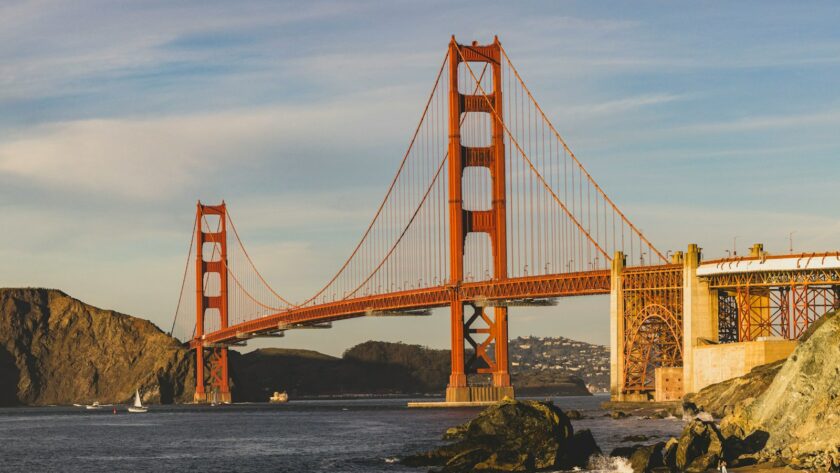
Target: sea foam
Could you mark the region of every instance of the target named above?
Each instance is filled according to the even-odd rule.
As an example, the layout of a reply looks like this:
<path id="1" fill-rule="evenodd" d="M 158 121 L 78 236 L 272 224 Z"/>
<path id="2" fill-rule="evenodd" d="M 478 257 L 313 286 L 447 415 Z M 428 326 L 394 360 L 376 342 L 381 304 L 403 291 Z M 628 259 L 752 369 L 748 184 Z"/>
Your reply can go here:
<path id="1" fill-rule="evenodd" d="M 602 455 L 598 455 L 590 458 L 587 470 L 588 471 L 604 473 L 633 473 L 633 469 L 627 459 L 620 457 L 613 457 Z"/>

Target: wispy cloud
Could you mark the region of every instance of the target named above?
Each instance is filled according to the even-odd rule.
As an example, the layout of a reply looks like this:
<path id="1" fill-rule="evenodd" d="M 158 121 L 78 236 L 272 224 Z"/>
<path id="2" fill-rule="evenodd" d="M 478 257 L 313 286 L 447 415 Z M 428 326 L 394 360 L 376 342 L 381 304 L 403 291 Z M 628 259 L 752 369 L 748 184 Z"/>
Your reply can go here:
<path id="1" fill-rule="evenodd" d="M 840 124 L 840 108 L 809 113 L 778 115 L 752 116 L 726 121 L 695 124 L 678 127 L 673 131 L 705 134 L 714 133 L 738 133 L 752 131 L 765 131 L 812 126 L 835 126 Z"/>
<path id="2" fill-rule="evenodd" d="M 605 115 L 611 115 L 624 113 L 646 107 L 670 103 L 675 101 L 688 99 L 687 95 L 663 93 L 664 94 L 649 94 L 626 97 L 619 99 L 596 103 L 575 105 L 563 107 L 563 112 L 578 117 L 595 117 Z"/>
<path id="3" fill-rule="evenodd" d="M 141 119 L 96 119 L 44 125 L 28 132 L 28 136 L 0 143 L 0 174 L 26 180 L 39 185 L 85 193 L 96 193 L 148 200 L 168 199 L 180 190 L 195 188 L 198 183 L 226 168 L 272 159 L 271 167 L 291 166 L 316 172 L 319 160 L 330 161 L 337 148 L 321 141 L 328 132 L 331 142 L 340 144 L 339 149 L 370 148 L 373 142 L 394 144 L 396 151 L 400 144 L 408 142 L 404 132 L 417 118 L 419 107 L 399 101 L 386 103 L 375 96 L 363 95 L 325 103 L 294 106 L 281 106 L 194 115 Z M 391 117 L 401 113 L 405 122 L 392 121 L 373 128 L 364 125 L 367 119 L 386 113 Z M 379 92 L 386 96 L 401 95 L 386 89 Z"/>

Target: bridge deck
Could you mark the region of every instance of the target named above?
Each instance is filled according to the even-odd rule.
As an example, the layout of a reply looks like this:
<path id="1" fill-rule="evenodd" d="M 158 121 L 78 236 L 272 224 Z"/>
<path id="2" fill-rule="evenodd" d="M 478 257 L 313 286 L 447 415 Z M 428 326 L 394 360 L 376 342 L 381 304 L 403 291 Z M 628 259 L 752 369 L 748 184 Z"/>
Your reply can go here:
<path id="1" fill-rule="evenodd" d="M 203 338 L 203 344 L 224 343 L 237 340 L 243 335 L 250 335 L 275 331 L 284 326 L 304 326 L 369 315 L 375 312 L 433 308 L 448 306 L 456 296 L 456 289 L 453 285 L 428 288 L 361 297 L 296 308 L 232 326 L 207 334 Z M 462 284 L 457 290 L 462 301 L 505 301 L 586 295 L 605 294 L 610 293 L 610 270 L 593 271 L 543 276 L 520 277 L 499 281 L 483 281 Z M 195 339 L 191 345 L 199 343 Z"/>

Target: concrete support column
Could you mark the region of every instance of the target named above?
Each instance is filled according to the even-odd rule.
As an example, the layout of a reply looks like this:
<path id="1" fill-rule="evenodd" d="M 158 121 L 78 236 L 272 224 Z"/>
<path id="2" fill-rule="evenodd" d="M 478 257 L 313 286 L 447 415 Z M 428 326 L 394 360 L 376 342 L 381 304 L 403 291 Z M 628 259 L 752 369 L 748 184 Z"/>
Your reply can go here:
<path id="1" fill-rule="evenodd" d="M 624 253 L 617 250 L 612 261 L 611 272 L 610 317 L 610 385 L 611 401 L 621 401 L 623 397 L 622 389 L 624 384 L 624 311 L 623 272 L 626 262 Z"/>
<path id="2" fill-rule="evenodd" d="M 695 392 L 696 367 L 694 361 L 694 351 L 701 339 L 717 340 L 717 322 L 716 303 L 707 282 L 701 281 L 697 276 L 697 269 L 702 258 L 700 247 L 695 244 L 690 244 L 684 259 L 683 285 L 683 380 L 685 393 Z"/>
<path id="3" fill-rule="evenodd" d="M 498 387 L 511 387 L 509 368 L 508 343 L 508 308 L 503 306 L 498 306 L 493 308 L 494 328 L 495 332 L 494 357 L 496 364 L 496 368 L 492 375 L 493 386 Z"/>

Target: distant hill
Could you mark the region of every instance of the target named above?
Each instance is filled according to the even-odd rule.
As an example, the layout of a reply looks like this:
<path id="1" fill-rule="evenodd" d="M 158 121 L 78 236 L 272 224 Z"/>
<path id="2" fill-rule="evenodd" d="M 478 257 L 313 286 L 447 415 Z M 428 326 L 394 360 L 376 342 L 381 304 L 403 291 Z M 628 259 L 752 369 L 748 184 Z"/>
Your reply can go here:
<path id="1" fill-rule="evenodd" d="M 97 400 L 104 403 L 124 402 L 130 399 L 137 388 L 147 403 L 191 402 L 194 390 L 194 356 L 189 349 L 148 321 L 88 305 L 58 290 L 21 288 L 0 290 L 0 405 L 37 405 L 87 403 Z M 286 390 L 293 398 L 327 396 L 372 395 L 407 395 L 442 394 L 448 382 L 450 367 L 450 351 L 400 343 L 369 341 L 350 348 L 339 358 L 312 351 L 271 348 L 244 353 L 230 351 L 230 371 L 234 401 L 264 402 L 274 391 Z M 583 379 L 564 371 L 531 364 L 531 353 L 519 345 L 527 344 L 542 348 L 547 342 L 516 338 L 511 345 L 512 373 L 513 383 L 521 394 L 550 395 L 588 395 Z"/>
<path id="2" fill-rule="evenodd" d="M 610 356 L 608 347 L 569 339 L 562 337 L 542 337 L 528 336 L 509 340 L 509 353 L 512 374 L 523 374 L 527 378 L 544 379 L 559 375 L 578 377 L 582 379 L 595 390 L 605 392 L 609 390 L 610 376 Z M 542 381 L 536 381 L 538 385 Z"/>
<path id="3" fill-rule="evenodd" d="M 334 358 L 315 352 L 289 350 L 263 349 L 231 357 L 231 368 L 236 386 L 236 398 L 245 401 L 262 401 L 275 391 L 286 390 L 293 397 L 349 395 L 354 394 L 393 395 L 444 394 L 450 372 L 450 350 L 431 349 L 418 345 L 373 341 L 368 341 L 348 349 L 341 358 Z M 516 373 L 511 377 L 519 393 L 526 395 L 589 395 L 584 382 L 580 378 L 553 371 L 536 370 Z"/>
<path id="4" fill-rule="evenodd" d="M 381 395 L 420 394 L 440 391 L 427 372 L 418 372 L 405 365 L 387 361 L 393 353 L 397 353 L 402 348 L 412 346 L 397 344 L 386 344 L 394 347 L 379 347 L 380 359 L 365 359 L 357 348 L 364 346 L 369 347 L 383 342 L 370 342 L 352 348 L 342 359 L 307 350 L 265 349 L 256 350 L 245 354 L 231 353 L 230 361 L 234 395 L 235 400 L 258 402 L 264 401 L 275 391 L 286 391 L 293 397 L 360 395 L 368 394 Z"/>

